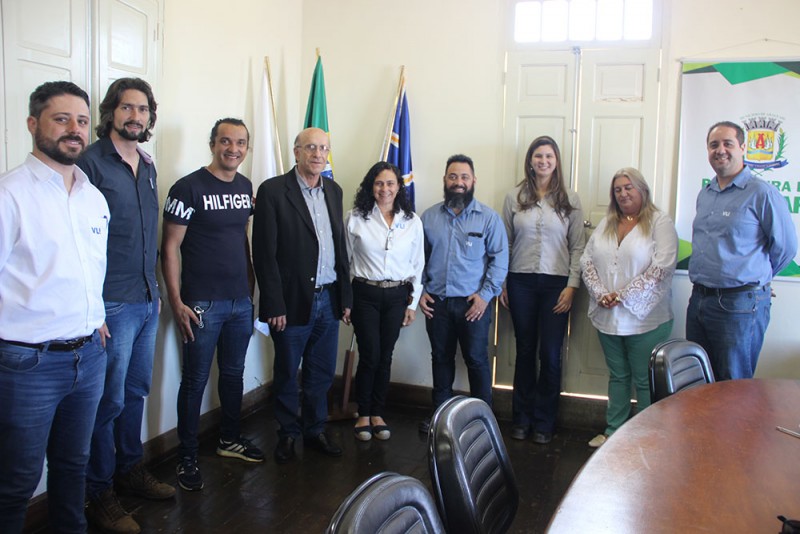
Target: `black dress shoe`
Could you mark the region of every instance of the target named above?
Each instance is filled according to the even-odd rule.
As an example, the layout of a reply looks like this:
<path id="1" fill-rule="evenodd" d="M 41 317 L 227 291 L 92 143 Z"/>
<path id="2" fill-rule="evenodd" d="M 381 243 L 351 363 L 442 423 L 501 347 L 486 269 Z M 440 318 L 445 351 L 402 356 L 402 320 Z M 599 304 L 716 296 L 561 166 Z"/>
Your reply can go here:
<path id="1" fill-rule="evenodd" d="M 280 437 L 274 452 L 274 458 L 277 464 L 285 464 L 295 459 L 294 438 L 290 436 Z"/>
<path id="2" fill-rule="evenodd" d="M 517 440 L 526 440 L 530 434 L 530 425 L 513 425 L 511 433 L 511 438 Z"/>
<path id="3" fill-rule="evenodd" d="M 338 457 L 342 455 L 342 449 L 330 440 L 324 432 L 316 436 L 308 436 L 304 437 L 304 446 L 315 450 L 331 457 Z"/>
<path id="4" fill-rule="evenodd" d="M 541 444 L 547 444 L 551 442 L 552 438 L 552 432 L 534 432 L 532 439 L 534 443 Z"/>

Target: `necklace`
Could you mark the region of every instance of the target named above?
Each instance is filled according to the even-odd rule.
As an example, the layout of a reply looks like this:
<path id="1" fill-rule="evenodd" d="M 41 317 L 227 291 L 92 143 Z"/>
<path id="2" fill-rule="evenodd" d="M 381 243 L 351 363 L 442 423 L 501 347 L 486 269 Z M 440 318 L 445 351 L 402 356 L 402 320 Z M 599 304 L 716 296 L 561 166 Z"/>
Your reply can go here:
<path id="1" fill-rule="evenodd" d="M 636 216 L 632 216 L 626 215 L 625 218 L 628 221 L 632 221 L 636 220 L 637 217 Z"/>

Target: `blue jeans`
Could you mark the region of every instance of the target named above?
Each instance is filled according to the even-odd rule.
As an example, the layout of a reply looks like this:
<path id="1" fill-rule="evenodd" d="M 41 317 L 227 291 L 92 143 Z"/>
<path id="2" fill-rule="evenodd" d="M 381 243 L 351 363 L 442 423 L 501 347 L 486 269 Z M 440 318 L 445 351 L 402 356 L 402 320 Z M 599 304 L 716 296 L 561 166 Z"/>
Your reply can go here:
<path id="1" fill-rule="evenodd" d="M 516 359 L 512 400 L 513 424 L 518 425 L 533 425 L 534 432 L 553 432 L 556 422 L 561 386 L 561 350 L 568 322 L 569 313 L 555 314 L 553 310 L 561 293 L 567 285 L 569 277 L 534 273 L 509 273 L 507 280 L 508 301 L 516 339 Z M 539 370 L 537 379 L 537 350 L 538 352 Z"/>
<path id="2" fill-rule="evenodd" d="M 91 342 L 74 351 L 41 351 L 0 342 L 0 530 L 11 533 L 22 532 L 28 502 L 40 481 L 45 455 L 48 464 L 47 489 L 50 525 L 55 532 L 84 533 L 87 528 L 84 512 L 86 471 L 97 406 L 102 394 L 106 363 L 106 354 L 100 342 L 99 334 L 95 333 Z"/>
<path id="3" fill-rule="evenodd" d="M 150 389 L 158 323 L 158 302 L 125 303 L 105 302 L 106 324 L 111 335 L 105 344 L 108 357 L 104 391 L 98 407 L 87 474 L 86 496 L 93 499 L 110 487 L 115 473 L 125 473 L 141 461 L 143 454 L 141 435 L 144 401 Z"/>
<path id="4" fill-rule="evenodd" d="M 333 381 L 337 357 L 339 322 L 334 312 L 329 287 L 314 295 L 310 322 L 305 325 L 287 326 L 282 332 L 272 331 L 271 335 L 275 349 L 274 372 L 275 416 L 279 425 L 278 436 L 282 437 L 315 436 L 324 431 L 327 415 L 327 393 Z M 297 373 L 302 360 L 302 417 L 298 418 L 300 399 L 297 381 Z"/>
<path id="5" fill-rule="evenodd" d="M 491 372 L 488 360 L 488 350 L 489 328 L 491 323 L 490 304 L 481 319 L 471 322 L 466 319 L 465 315 L 470 306 L 466 297 L 453 297 L 441 299 L 432 295 L 433 318 L 426 318 L 426 328 L 432 349 L 432 369 L 433 383 L 432 400 L 434 410 L 454 395 L 452 387 L 455 377 L 455 359 L 457 344 L 461 346 L 461 352 L 467 367 L 471 396 L 482 399 L 491 406 L 492 402 L 492 393 Z"/>
<path id="6" fill-rule="evenodd" d="M 716 380 L 741 379 L 752 378 L 754 374 L 766 331 L 770 320 L 771 292 L 769 287 L 738 292 L 705 296 L 697 290 L 693 289 L 687 310 L 686 323 L 686 338 L 701 345 L 708 354 Z"/>
<path id="7" fill-rule="evenodd" d="M 178 420 L 177 431 L 180 442 L 179 456 L 196 458 L 199 445 L 198 433 L 201 405 L 215 351 L 219 370 L 218 389 L 222 415 L 220 438 L 229 442 L 239 437 L 241 404 L 243 393 L 243 376 L 245 359 L 253 328 L 253 305 L 250 296 L 238 299 L 206 301 L 185 301 L 186 305 L 193 309 L 200 308 L 203 327 L 192 323 L 193 340 L 183 344 L 183 369 L 177 404 Z"/>

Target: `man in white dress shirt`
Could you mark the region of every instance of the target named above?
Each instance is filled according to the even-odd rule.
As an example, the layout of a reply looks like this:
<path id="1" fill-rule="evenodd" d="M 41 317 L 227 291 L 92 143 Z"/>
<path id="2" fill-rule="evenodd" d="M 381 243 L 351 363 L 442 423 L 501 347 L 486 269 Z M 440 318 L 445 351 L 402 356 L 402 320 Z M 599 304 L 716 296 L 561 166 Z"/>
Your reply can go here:
<path id="1" fill-rule="evenodd" d="M 88 94 L 71 82 L 47 82 L 31 93 L 27 126 L 34 139 L 34 148 L 23 164 L 0 177 L 0 526 L 4 533 L 19 533 L 23 528 L 27 505 L 41 477 L 45 455 L 48 467 L 47 488 L 49 519 L 55 532 L 85 532 L 84 501 L 85 474 L 96 410 L 103 389 L 106 355 L 99 331 L 104 329 L 103 285 L 106 268 L 106 249 L 109 209 L 103 196 L 74 164 L 88 143 L 90 118 Z"/>

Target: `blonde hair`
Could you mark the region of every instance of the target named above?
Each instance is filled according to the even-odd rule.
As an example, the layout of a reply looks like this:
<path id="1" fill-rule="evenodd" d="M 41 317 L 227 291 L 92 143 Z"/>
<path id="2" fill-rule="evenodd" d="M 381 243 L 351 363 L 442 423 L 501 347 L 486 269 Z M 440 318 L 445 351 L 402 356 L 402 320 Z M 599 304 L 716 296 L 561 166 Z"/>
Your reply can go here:
<path id="1" fill-rule="evenodd" d="M 641 227 L 641 231 L 646 235 L 650 233 L 654 214 L 660 210 L 653 204 L 649 187 L 639 170 L 631 167 L 626 167 L 616 171 L 611 181 L 609 193 L 610 197 L 610 201 L 607 212 L 607 224 L 604 233 L 610 237 L 616 237 L 617 227 L 619 222 L 623 216 L 622 212 L 616 200 L 614 192 L 614 183 L 617 178 L 625 177 L 629 179 L 633 188 L 639 192 L 642 198 L 642 202 L 638 216 L 638 223 Z"/>

